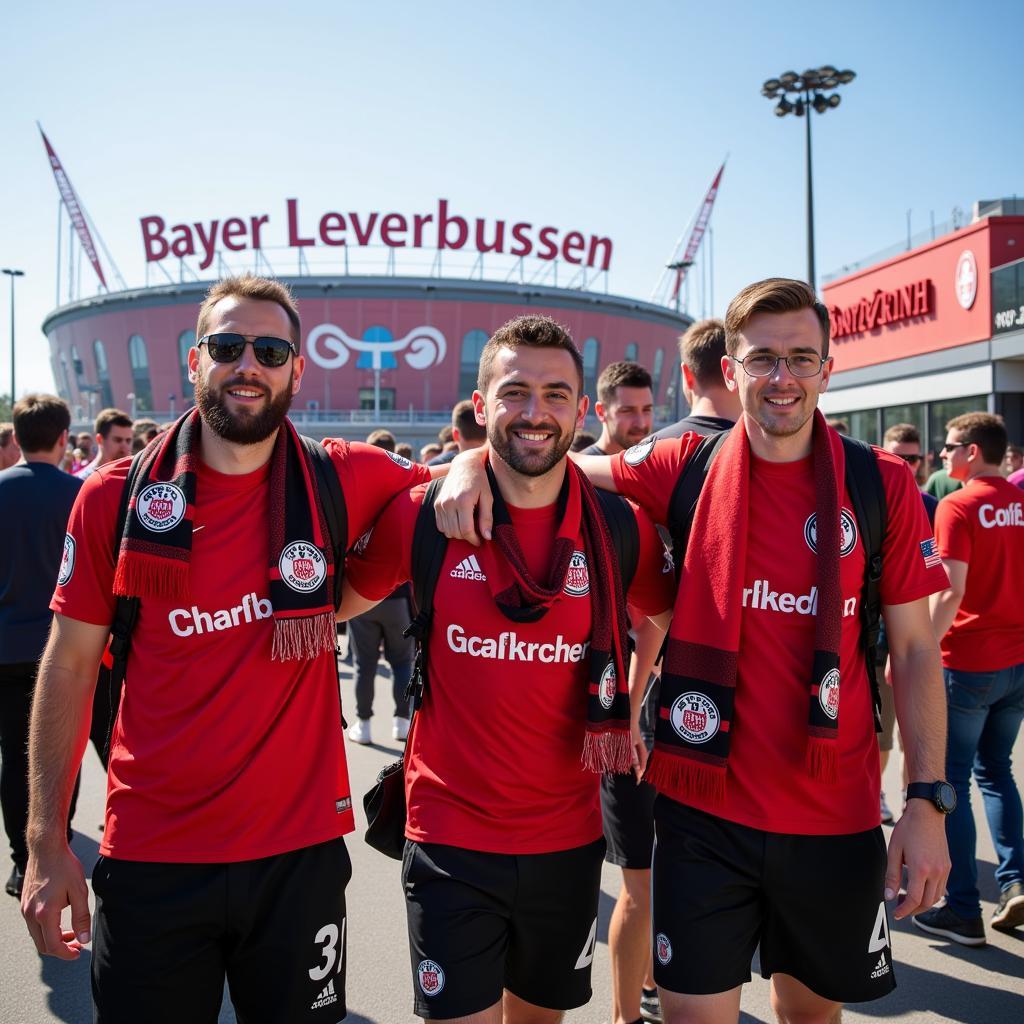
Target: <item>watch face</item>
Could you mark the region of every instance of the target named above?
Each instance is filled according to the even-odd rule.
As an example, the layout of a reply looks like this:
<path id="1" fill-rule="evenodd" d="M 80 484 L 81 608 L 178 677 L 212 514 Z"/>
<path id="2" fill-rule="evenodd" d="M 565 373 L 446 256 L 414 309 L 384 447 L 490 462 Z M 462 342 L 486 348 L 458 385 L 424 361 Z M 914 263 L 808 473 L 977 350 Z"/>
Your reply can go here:
<path id="1" fill-rule="evenodd" d="M 937 782 L 934 788 L 934 800 L 939 810 L 946 814 L 950 814 L 955 809 L 957 801 L 956 793 L 954 787 L 947 782 Z"/>

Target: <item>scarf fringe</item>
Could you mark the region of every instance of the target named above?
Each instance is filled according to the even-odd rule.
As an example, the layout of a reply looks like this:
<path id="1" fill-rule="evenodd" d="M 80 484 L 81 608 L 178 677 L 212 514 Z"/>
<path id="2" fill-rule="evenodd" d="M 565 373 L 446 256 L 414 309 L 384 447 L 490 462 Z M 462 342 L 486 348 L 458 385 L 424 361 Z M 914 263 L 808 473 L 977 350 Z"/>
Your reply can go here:
<path id="1" fill-rule="evenodd" d="M 144 560 L 130 552 L 123 552 L 117 564 L 112 588 L 114 595 L 172 600 L 178 599 L 189 593 L 189 563 L 177 560 L 165 559 L 158 556 L 148 556 Z"/>
<path id="2" fill-rule="evenodd" d="M 632 744 L 629 729 L 614 728 L 598 732 L 588 729 L 585 737 L 582 758 L 583 767 L 589 771 L 602 774 L 608 773 L 621 774 L 628 774 L 632 767 Z"/>
<path id="3" fill-rule="evenodd" d="M 711 765 L 691 760 L 679 755 L 667 755 L 656 750 L 651 753 L 643 780 L 651 784 L 661 793 L 666 793 L 676 800 L 678 795 L 689 796 L 718 804 L 724 804 L 726 792 L 726 766 Z"/>
<path id="4" fill-rule="evenodd" d="M 336 620 L 333 612 L 326 612 L 318 615 L 283 619 L 275 618 L 273 634 L 272 659 L 280 661 L 312 659 L 328 651 L 335 651 L 337 639 Z"/>
<path id="5" fill-rule="evenodd" d="M 830 784 L 835 784 L 838 780 L 838 758 L 835 740 L 829 738 L 809 737 L 806 753 L 806 768 L 809 775 L 816 780 Z"/>

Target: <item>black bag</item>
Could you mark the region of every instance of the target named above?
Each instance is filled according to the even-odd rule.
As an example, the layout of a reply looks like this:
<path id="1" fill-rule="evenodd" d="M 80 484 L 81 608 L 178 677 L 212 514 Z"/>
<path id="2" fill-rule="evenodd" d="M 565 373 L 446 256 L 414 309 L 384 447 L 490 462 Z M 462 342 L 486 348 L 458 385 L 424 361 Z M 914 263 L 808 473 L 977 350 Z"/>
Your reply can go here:
<path id="1" fill-rule="evenodd" d="M 406 807 L 404 783 L 404 756 L 384 767 L 378 775 L 375 784 L 363 797 L 363 805 L 367 823 L 365 839 L 370 846 L 389 857 L 400 861 L 403 856 L 405 841 Z"/>

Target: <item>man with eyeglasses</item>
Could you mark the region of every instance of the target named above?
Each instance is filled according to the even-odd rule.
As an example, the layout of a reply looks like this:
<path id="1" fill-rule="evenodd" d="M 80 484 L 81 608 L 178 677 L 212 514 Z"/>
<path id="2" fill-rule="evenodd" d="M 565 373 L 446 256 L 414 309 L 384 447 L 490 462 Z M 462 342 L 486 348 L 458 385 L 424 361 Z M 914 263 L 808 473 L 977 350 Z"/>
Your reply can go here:
<path id="1" fill-rule="evenodd" d="M 197 344 L 187 356 L 197 404 L 142 455 L 103 466 L 86 481 L 71 513 L 59 581 L 50 608 L 56 613 L 37 688 L 30 742 L 31 802 L 22 911 L 39 952 L 74 960 L 92 937 L 92 987 L 99 1024 L 214 1020 L 227 978 L 239 1019 L 255 1022 L 336 1021 L 345 1016 L 346 885 L 351 868 L 343 837 L 355 827 L 341 732 L 335 647 L 334 552 L 315 460 L 285 416 L 304 376 L 298 310 L 288 289 L 274 280 L 245 276 L 216 283 L 199 309 Z M 84 874 L 63 833 L 68 801 L 88 734 L 90 700 L 116 606 L 115 595 L 141 599 L 127 659 L 123 692 L 111 742 L 105 827 L 93 880 L 97 911 L 91 920 Z M 396 494 L 431 477 L 431 472 L 369 445 L 330 440 L 323 442 L 344 496 L 350 546 Z M 62 931 L 61 912 L 71 905 L 71 929 Z"/>
<path id="2" fill-rule="evenodd" d="M 908 895 L 894 912 L 899 920 L 936 902 L 949 869 L 943 824 L 948 785 L 941 780 L 945 721 L 938 652 L 926 598 L 947 585 L 939 560 L 930 556 L 931 531 L 904 460 L 875 449 L 888 507 L 881 595 L 889 630 L 898 709 L 916 789 L 887 849 L 879 823 L 879 766 L 859 616 L 865 557 L 844 475 L 845 448 L 816 408 L 831 372 L 828 311 L 804 282 L 773 278 L 747 287 L 730 304 L 726 318 L 725 380 L 740 399 L 743 415 L 713 460 L 694 515 L 665 655 L 655 744 L 646 776 L 658 789 L 653 884 L 654 967 L 665 1023 L 735 1024 L 753 953 L 759 944 L 762 975 L 772 977 L 772 1007 L 782 1024 L 826 1024 L 837 1019 L 843 1002 L 879 998 L 895 986 L 885 901 L 895 901 L 906 866 Z M 667 525 L 672 490 L 701 438 L 687 433 L 678 439 L 650 440 L 609 459 L 576 457 L 593 483 L 635 499 L 658 524 Z M 440 529 L 474 541 L 472 512 L 480 490 L 474 457 L 460 456 L 437 507 Z M 492 513 L 481 504 L 478 529 L 488 537 Z"/>

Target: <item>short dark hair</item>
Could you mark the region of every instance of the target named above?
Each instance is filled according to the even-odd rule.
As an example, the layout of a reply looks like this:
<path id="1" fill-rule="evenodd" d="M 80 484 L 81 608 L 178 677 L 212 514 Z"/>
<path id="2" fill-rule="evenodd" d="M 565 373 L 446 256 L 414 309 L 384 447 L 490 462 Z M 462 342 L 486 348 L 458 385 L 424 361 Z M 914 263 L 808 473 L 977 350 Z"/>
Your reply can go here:
<path id="1" fill-rule="evenodd" d="M 726 333 L 723 321 L 715 317 L 694 322 L 679 339 L 679 349 L 681 362 L 691 371 L 698 385 L 704 388 L 724 386 L 721 362 L 726 352 Z"/>
<path id="2" fill-rule="evenodd" d="M 900 423 L 892 426 L 887 429 L 883 437 L 883 446 L 891 443 L 910 444 L 921 444 L 921 437 L 920 432 L 915 425 L 908 423 Z"/>
<path id="3" fill-rule="evenodd" d="M 385 429 L 376 429 L 367 438 L 367 443 L 393 453 L 395 452 L 396 440 L 393 434 L 389 431 Z"/>
<path id="4" fill-rule="evenodd" d="M 584 431 L 577 431 L 571 446 L 572 451 L 578 453 L 583 451 L 596 443 L 596 437 L 591 433 Z"/>
<path id="5" fill-rule="evenodd" d="M 751 318 L 758 313 L 778 314 L 809 309 L 815 313 L 822 330 L 822 358 L 827 358 L 830 336 L 830 321 L 827 307 L 819 301 L 812 287 L 805 282 L 787 278 L 771 278 L 748 285 L 730 302 L 725 318 L 726 340 L 726 352 L 733 356 L 738 350 L 740 334 Z"/>
<path id="6" fill-rule="evenodd" d="M 292 334 L 291 340 L 299 347 L 301 330 L 298 309 L 290 289 L 280 281 L 247 273 L 222 279 L 211 286 L 199 310 L 196 331 L 197 340 L 206 335 L 212 308 L 222 299 L 229 297 L 275 302 L 285 311 L 290 323 Z"/>
<path id="7" fill-rule="evenodd" d="M 413 448 L 411 444 L 406 442 L 396 444 L 395 453 L 406 458 L 413 459 Z"/>
<path id="8" fill-rule="evenodd" d="M 458 430 L 462 439 L 468 441 L 486 441 L 486 426 L 480 425 L 476 420 L 475 409 L 471 399 L 462 399 L 454 406 L 452 412 L 452 424 L 453 430 Z"/>
<path id="9" fill-rule="evenodd" d="M 946 425 L 946 431 L 958 431 L 962 442 L 979 446 L 984 463 L 999 464 L 1003 460 L 1008 442 L 1008 433 L 1002 417 L 984 412 L 971 412 L 951 419 Z"/>
<path id="10" fill-rule="evenodd" d="M 105 439 L 109 436 L 110 431 L 114 426 L 132 428 L 134 423 L 128 414 L 118 408 L 105 408 L 96 416 L 94 433 L 98 434 Z"/>
<path id="11" fill-rule="evenodd" d="M 438 443 L 442 446 L 452 441 L 453 437 L 453 430 L 452 425 L 448 424 L 440 428 L 438 435 Z"/>
<path id="12" fill-rule="evenodd" d="M 652 388 L 652 379 L 650 373 L 642 366 L 634 362 L 626 361 L 618 361 L 610 364 L 603 369 L 597 381 L 597 397 L 605 406 L 615 401 L 617 387 Z"/>
<path id="13" fill-rule="evenodd" d="M 562 349 L 570 354 L 577 369 L 579 380 L 579 394 L 583 393 L 584 371 L 583 358 L 567 328 L 548 316 L 534 315 L 523 315 L 510 320 L 497 329 L 485 345 L 481 354 L 478 375 L 478 390 L 485 394 L 493 369 L 493 363 L 500 348 L 516 349 L 521 346 Z"/>
<path id="14" fill-rule="evenodd" d="M 24 396 L 14 404 L 12 415 L 14 435 L 22 451 L 27 454 L 48 451 L 54 448 L 63 432 L 69 429 L 71 421 L 70 411 L 66 402 L 54 395 L 37 393 Z"/>
<path id="15" fill-rule="evenodd" d="M 849 435 L 850 431 L 850 425 L 847 419 L 840 417 L 833 417 L 831 418 L 826 418 L 826 425 L 841 434 Z"/>

